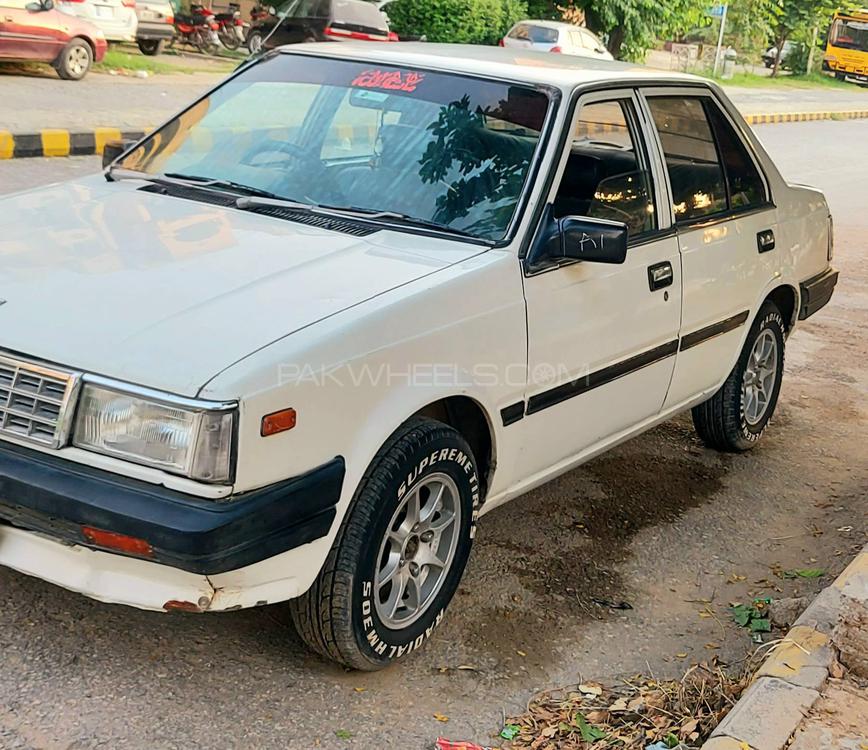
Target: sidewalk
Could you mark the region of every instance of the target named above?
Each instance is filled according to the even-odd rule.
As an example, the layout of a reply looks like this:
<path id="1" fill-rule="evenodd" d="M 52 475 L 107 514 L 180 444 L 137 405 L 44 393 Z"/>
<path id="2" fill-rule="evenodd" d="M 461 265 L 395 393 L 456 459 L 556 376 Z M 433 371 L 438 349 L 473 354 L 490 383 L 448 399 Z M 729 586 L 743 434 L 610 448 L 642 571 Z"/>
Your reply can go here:
<path id="1" fill-rule="evenodd" d="M 751 685 L 714 731 L 701 750 L 868 750 L 868 589 L 868 549 L 867 545 L 831 586 L 825 589 L 797 619 L 789 632 L 769 653 Z"/>
<path id="2" fill-rule="evenodd" d="M 773 113 L 868 110 L 868 90 L 852 85 L 853 91 L 833 89 L 801 89 L 766 87 L 741 87 L 724 85 L 724 90 L 744 115 Z"/>

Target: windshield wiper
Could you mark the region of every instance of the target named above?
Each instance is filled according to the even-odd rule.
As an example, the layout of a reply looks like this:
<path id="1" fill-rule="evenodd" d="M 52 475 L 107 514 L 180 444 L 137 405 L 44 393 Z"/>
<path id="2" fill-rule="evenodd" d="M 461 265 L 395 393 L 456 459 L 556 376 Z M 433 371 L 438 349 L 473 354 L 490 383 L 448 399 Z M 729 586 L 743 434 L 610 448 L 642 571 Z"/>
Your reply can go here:
<path id="1" fill-rule="evenodd" d="M 409 226 L 421 227 L 452 235 L 480 240 L 476 235 L 432 221 L 392 211 L 316 204 L 276 198 L 250 196 L 239 198 L 236 202 L 236 206 L 243 209 L 261 207 L 275 207 L 307 211 L 317 214 L 369 220 L 384 220 Z"/>
<path id="2" fill-rule="evenodd" d="M 113 181 L 136 179 L 146 180 L 160 184 L 228 191 L 234 193 L 243 193 L 250 196 L 259 196 L 265 198 L 279 198 L 275 194 L 268 191 L 227 180 L 223 180 L 175 173 L 154 174 L 112 166 L 106 174 L 106 179 Z"/>

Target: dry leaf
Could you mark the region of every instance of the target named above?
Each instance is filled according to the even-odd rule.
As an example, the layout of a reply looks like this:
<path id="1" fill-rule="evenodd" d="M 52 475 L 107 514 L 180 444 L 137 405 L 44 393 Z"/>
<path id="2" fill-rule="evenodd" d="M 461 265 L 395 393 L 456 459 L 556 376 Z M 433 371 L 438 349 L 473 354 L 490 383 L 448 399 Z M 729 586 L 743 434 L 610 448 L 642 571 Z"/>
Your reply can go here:
<path id="1" fill-rule="evenodd" d="M 845 670 L 842 664 L 836 659 L 832 661 L 829 667 L 829 676 L 835 679 L 842 679 L 845 674 Z"/>
<path id="2" fill-rule="evenodd" d="M 445 715 L 438 713 L 434 713 L 433 716 L 438 722 L 442 722 L 444 723 L 449 721 L 449 717 Z"/>
<path id="3" fill-rule="evenodd" d="M 366 691 L 366 688 L 362 687 L 354 687 L 354 691 L 358 693 L 361 693 Z"/>
<path id="4" fill-rule="evenodd" d="M 584 694 L 598 696 L 602 694 L 602 688 L 599 684 L 593 683 L 583 683 L 578 686 L 579 691 Z"/>
<path id="5" fill-rule="evenodd" d="M 526 652 L 525 652 L 521 650 L 517 650 L 516 653 L 520 656 L 525 657 L 527 656 Z"/>
<path id="6" fill-rule="evenodd" d="M 683 659 L 687 657 L 689 655 L 685 652 L 680 652 L 675 654 L 676 658 Z"/>

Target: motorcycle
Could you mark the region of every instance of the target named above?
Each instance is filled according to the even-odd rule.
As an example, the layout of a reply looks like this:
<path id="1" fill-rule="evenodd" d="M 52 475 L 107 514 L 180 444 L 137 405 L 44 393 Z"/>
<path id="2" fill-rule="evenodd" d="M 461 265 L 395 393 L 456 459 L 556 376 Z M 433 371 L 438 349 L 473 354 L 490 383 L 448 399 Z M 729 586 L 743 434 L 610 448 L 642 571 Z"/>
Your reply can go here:
<path id="1" fill-rule="evenodd" d="M 217 33 L 220 40 L 224 47 L 230 50 L 238 49 L 245 40 L 244 23 L 241 18 L 240 7 L 236 4 L 230 3 L 229 8 L 229 12 L 215 14 L 213 18 L 219 26 Z"/>
<path id="2" fill-rule="evenodd" d="M 221 43 L 218 33 L 220 26 L 213 18 L 213 12 L 200 6 L 193 5 L 191 9 L 191 15 L 181 14 L 175 16 L 174 23 L 177 39 L 184 43 L 194 47 L 203 54 L 212 55 L 216 53 Z"/>

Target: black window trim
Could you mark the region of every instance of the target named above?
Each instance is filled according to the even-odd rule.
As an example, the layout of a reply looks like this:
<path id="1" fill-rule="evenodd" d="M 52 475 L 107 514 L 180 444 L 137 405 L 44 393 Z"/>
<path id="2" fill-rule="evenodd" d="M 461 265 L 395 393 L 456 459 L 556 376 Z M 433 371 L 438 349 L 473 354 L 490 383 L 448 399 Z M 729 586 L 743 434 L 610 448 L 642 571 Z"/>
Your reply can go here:
<path id="1" fill-rule="evenodd" d="M 747 216 L 776 208 L 771 191 L 771 184 L 752 143 L 731 116 L 729 110 L 710 87 L 692 83 L 688 86 L 673 85 L 658 87 L 675 90 L 681 87 L 685 90 L 681 97 L 700 99 L 712 136 L 723 176 L 727 200 L 727 208 L 721 211 L 680 220 L 673 216 L 673 226 L 678 230 L 687 230 L 712 226 L 730 220 Z M 720 154 L 720 148 L 717 135 L 707 113 L 706 106 L 716 106 L 728 123 L 747 151 L 762 181 L 765 195 L 765 201 L 748 206 L 730 209 L 730 189 L 725 165 Z M 680 95 L 669 91 L 663 92 L 646 91 L 643 85 L 639 91 L 647 97 L 673 98 Z M 662 145 L 660 144 L 660 157 L 663 161 L 670 201 L 672 197 L 672 190 Z M 651 128 L 657 129 L 652 117 Z M 656 134 L 659 142 L 659 130 Z"/>
<path id="2" fill-rule="evenodd" d="M 538 269 L 529 268 L 527 260 L 533 242 L 540 230 L 548 196 L 555 182 L 558 166 L 569 141 L 572 137 L 572 128 L 582 97 L 591 94 L 612 92 L 611 99 L 601 99 L 591 103 L 620 100 L 629 100 L 633 117 L 632 125 L 639 140 L 639 148 L 645 157 L 655 211 L 656 228 L 628 238 L 628 251 L 633 248 L 676 236 L 677 228 L 671 217 L 668 227 L 660 227 L 661 217 L 657 200 L 664 191 L 668 200 L 671 191 L 668 185 L 668 176 L 665 163 L 661 165 L 665 185 L 658 185 L 652 166 L 658 156 L 650 148 L 645 131 L 648 127 L 653 128 L 653 122 L 648 123 L 641 99 L 641 87 L 648 82 L 629 79 L 624 81 L 617 80 L 579 86 L 574 89 L 566 105 L 567 115 L 557 140 L 552 139 L 557 157 L 549 168 L 530 222 L 519 247 L 519 257 L 525 278 L 541 275 L 581 262 L 567 259 Z M 653 84 L 665 87 L 678 86 L 677 82 L 662 80 Z"/>

